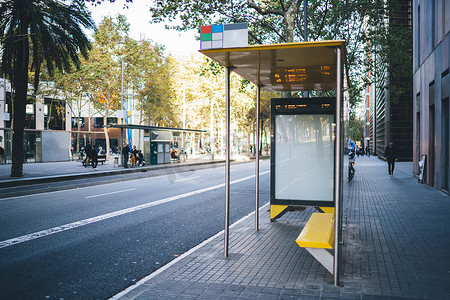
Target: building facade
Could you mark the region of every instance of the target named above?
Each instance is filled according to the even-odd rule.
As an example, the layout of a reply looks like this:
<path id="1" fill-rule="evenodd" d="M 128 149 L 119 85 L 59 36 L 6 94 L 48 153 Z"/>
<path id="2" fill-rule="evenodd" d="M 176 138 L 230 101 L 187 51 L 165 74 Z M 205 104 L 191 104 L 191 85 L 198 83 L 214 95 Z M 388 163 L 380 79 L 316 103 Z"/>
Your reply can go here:
<path id="1" fill-rule="evenodd" d="M 104 118 L 93 110 L 89 105 L 85 105 L 81 112 L 74 110 L 58 95 L 46 96 L 39 96 L 35 100 L 30 94 L 26 109 L 24 140 L 24 162 L 43 162 L 67 160 L 78 155 L 79 150 L 88 143 L 98 145 L 106 149 L 106 143 L 104 131 Z M 0 83 L 0 147 L 4 148 L 6 163 L 10 163 L 12 154 L 12 89 L 9 81 L 3 78 Z M 111 149 L 115 150 L 119 147 L 120 130 L 109 127 L 108 131 Z M 117 123 L 117 118 L 115 114 L 107 119 L 108 125 Z"/>
<path id="2" fill-rule="evenodd" d="M 414 76 L 413 87 L 414 145 L 413 152 L 414 174 L 419 174 L 419 162 L 424 160 L 424 182 L 448 193 L 450 184 L 449 167 L 449 128 L 449 98 L 450 90 L 449 67 L 450 43 L 450 0 L 414 0 L 414 53 L 413 66 Z"/>
<path id="3" fill-rule="evenodd" d="M 393 141 L 397 150 L 399 161 L 411 161 L 413 158 L 413 123 L 412 78 L 410 77 L 399 79 L 392 76 L 386 68 L 386 72 L 378 72 L 378 78 L 367 89 L 365 97 L 367 111 L 366 124 L 367 139 L 372 153 L 384 159 L 386 145 Z M 413 18 L 412 1 L 408 0 L 398 0 L 396 9 L 391 17 L 385 22 L 384 26 L 393 26 L 411 28 L 413 23 Z M 394 100 L 392 99 L 390 91 L 397 86 L 408 87 Z M 403 64 L 400 62 L 388 61 L 389 64 L 394 65 L 399 68 L 408 68 L 408 64 Z M 406 53 L 411 53 L 413 45 L 411 44 L 408 49 L 400 49 Z M 370 58 L 377 64 L 377 57 Z M 370 78 L 376 74 L 368 74 Z M 411 54 L 408 59 L 412 59 Z"/>

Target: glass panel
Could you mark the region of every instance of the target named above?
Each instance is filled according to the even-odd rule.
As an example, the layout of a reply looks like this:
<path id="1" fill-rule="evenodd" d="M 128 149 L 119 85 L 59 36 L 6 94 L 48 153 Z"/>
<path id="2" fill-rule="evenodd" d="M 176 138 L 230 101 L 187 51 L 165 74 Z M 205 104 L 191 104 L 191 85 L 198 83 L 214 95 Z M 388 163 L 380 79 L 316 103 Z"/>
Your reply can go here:
<path id="1" fill-rule="evenodd" d="M 333 201 L 334 156 L 334 142 L 333 131 L 334 115 L 277 115 L 275 121 L 275 131 L 278 135 L 275 137 L 276 149 L 275 159 L 276 163 L 275 170 L 276 175 L 275 184 L 275 199 L 296 200 Z"/>

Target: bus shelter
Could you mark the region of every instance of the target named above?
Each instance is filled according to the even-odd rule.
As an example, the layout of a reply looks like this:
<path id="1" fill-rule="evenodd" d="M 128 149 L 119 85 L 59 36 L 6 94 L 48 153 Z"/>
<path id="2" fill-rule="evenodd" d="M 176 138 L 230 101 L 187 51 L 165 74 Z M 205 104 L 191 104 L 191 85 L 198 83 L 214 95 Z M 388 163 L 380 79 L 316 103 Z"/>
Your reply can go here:
<path id="1" fill-rule="evenodd" d="M 316 42 L 291 43 L 229 48 L 205 49 L 200 52 L 225 67 L 226 127 L 225 213 L 224 248 L 224 256 L 228 256 L 229 232 L 230 186 L 230 73 L 234 72 L 257 86 L 256 113 L 256 121 L 259 126 L 260 93 L 262 88 L 269 91 L 289 93 L 299 91 L 335 91 L 335 96 L 330 98 L 313 97 L 272 99 L 271 132 L 271 191 L 270 214 L 272 220 L 283 214 L 289 207 L 301 205 L 314 206 L 325 210 L 334 208 L 334 251 L 331 271 L 334 277 L 335 285 L 338 285 L 341 235 L 342 231 L 343 165 L 343 81 L 345 54 L 345 41 L 322 41 Z M 258 230 L 259 218 L 259 151 L 256 151 L 255 179 L 255 229 Z M 318 166 L 302 170 L 303 163 L 308 162 L 308 154 Z M 259 149 L 260 138 L 259 127 L 256 126 L 257 143 L 255 148 Z M 326 159 L 317 158 L 317 152 L 321 153 Z M 312 145 L 311 140 L 321 141 Z M 308 127 L 301 124 L 313 124 Z"/>
<path id="2" fill-rule="evenodd" d="M 168 127 L 163 127 L 143 125 L 126 124 L 107 125 L 111 128 L 120 128 L 121 132 L 121 150 L 124 146 L 123 142 L 125 139 L 124 130 L 141 130 L 143 133 L 143 137 L 144 147 L 143 152 L 145 161 L 151 164 L 158 164 L 169 163 L 171 159 L 170 147 L 174 144 L 174 133 L 179 133 L 182 137 L 181 146 L 183 149 L 183 160 L 186 160 L 186 148 L 184 135 L 187 133 L 194 133 L 202 134 L 208 132 L 203 130 L 187 129 Z"/>

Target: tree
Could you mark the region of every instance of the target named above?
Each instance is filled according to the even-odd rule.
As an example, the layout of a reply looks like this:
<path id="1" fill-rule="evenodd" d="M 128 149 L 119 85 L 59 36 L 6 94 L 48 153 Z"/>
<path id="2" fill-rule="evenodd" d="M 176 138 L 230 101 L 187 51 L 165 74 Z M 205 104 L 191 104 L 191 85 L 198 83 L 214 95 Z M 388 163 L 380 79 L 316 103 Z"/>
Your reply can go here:
<path id="1" fill-rule="evenodd" d="M 162 1 L 156 1 L 154 6 L 149 10 L 152 14 L 152 21 L 159 22 L 180 18 L 183 21 L 181 25 L 171 27 L 179 30 L 194 29 L 198 29 L 203 25 L 214 23 L 230 23 L 245 22 L 249 23 L 249 34 L 251 39 L 250 43 L 257 43 L 261 44 L 268 41 L 286 42 L 290 42 L 294 41 L 297 21 L 298 23 L 298 13 L 302 0 L 276 1 L 265 1 L 263 2 L 251 0 L 238 2 L 230 0 L 219 1 L 209 0 L 200 2 L 185 0 L 177 0 L 168 2 Z"/>
<path id="2" fill-rule="evenodd" d="M 69 72 L 55 72 L 51 79 L 54 83 L 57 88 L 58 86 L 58 91 L 71 111 L 71 116 L 73 116 L 77 124 L 76 147 L 74 150 L 76 153 L 80 153 L 80 134 L 81 128 L 87 121 L 82 122 L 82 110 L 85 106 L 90 104 L 85 97 L 87 94 L 85 90 L 84 73 L 84 69 L 85 63 L 83 59 L 79 70 L 73 70 Z"/>
<path id="3" fill-rule="evenodd" d="M 170 58 L 166 57 L 163 52 L 164 48 L 149 41 L 131 41 L 124 48 L 123 58 L 126 63 L 126 72 L 129 83 L 127 84 L 132 90 L 137 100 L 136 109 L 141 112 L 139 124 L 143 124 L 165 126 L 172 126 L 175 122 L 173 115 L 173 95 L 171 87 L 173 70 Z"/>
<path id="4" fill-rule="evenodd" d="M 266 1 L 256 0 L 239 1 L 227 0 L 219 1 L 209 0 L 198 2 L 186 0 L 177 0 L 175 1 L 157 1 L 150 9 L 153 22 L 170 21 L 179 18 L 183 21 L 181 25 L 170 27 L 179 30 L 198 29 L 203 25 L 214 23 L 226 23 L 247 22 L 249 26 L 249 44 L 296 42 L 304 40 L 304 21 L 301 13 L 304 3 L 300 0 L 270 0 Z M 309 0 L 307 9 L 308 15 L 308 35 L 311 40 L 346 40 L 348 52 L 347 62 L 350 68 L 349 76 L 350 80 L 350 98 L 352 106 L 360 100 L 360 92 L 363 87 L 360 83 L 360 79 L 364 74 L 363 66 L 365 57 L 362 37 L 364 33 L 365 16 L 378 7 L 382 1 L 360 0 L 328 0 L 324 1 L 314 0 Z"/>
<path id="5" fill-rule="evenodd" d="M 124 47 L 131 40 L 128 36 L 129 26 L 124 16 L 119 15 L 114 18 L 110 17 L 104 18 L 99 25 L 99 27 L 94 36 L 93 48 L 88 59 L 83 66 L 83 85 L 91 103 L 96 111 L 103 116 L 104 131 L 106 146 L 106 154 L 108 160 L 110 153 L 110 143 L 107 125 L 108 117 L 120 108 L 121 104 L 121 70 L 120 53 L 119 49 Z"/>
<path id="6" fill-rule="evenodd" d="M 374 8 L 367 16 L 366 21 L 366 25 L 363 37 L 367 59 L 365 60 L 365 64 L 368 76 L 364 78 L 368 84 L 373 83 L 379 88 L 388 90 L 390 95 L 390 102 L 396 104 L 401 96 L 408 95 L 411 93 L 412 80 L 412 48 L 413 42 L 412 25 L 408 23 L 408 16 L 407 12 L 402 11 L 398 0 L 386 1 L 385 5 Z M 389 78 L 386 78 L 386 74 L 389 74 Z"/>
<path id="7" fill-rule="evenodd" d="M 349 138 L 355 141 L 363 141 L 364 143 L 364 121 L 360 119 L 354 114 L 350 114 L 349 123 Z"/>
<path id="8" fill-rule="evenodd" d="M 45 65 L 50 75 L 56 69 L 69 69 L 72 63 L 78 68 L 80 64 L 80 55 L 86 58 L 91 47 L 90 41 L 81 28 L 95 29 L 95 25 L 88 14 L 73 5 L 67 5 L 57 1 L 49 0 L 34 1 L 26 0 L 11 0 L 0 3 L 0 25 L 2 60 L 2 69 L 11 81 L 15 93 L 13 101 L 13 132 L 11 177 L 23 177 L 23 143 L 25 120 L 25 108 L 27 100 L 28 86 L 28 74 L 31 55 L 31 70 L 34 74 L 34 92 L 37 92 L 41 67 Z"/>

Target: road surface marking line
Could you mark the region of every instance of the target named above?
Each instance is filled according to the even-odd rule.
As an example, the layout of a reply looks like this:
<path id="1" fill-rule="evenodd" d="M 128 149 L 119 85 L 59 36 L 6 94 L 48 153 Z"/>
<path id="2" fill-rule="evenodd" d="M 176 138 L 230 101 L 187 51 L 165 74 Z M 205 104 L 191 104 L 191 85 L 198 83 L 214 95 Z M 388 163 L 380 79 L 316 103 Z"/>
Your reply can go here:
<path id="1" fill-rule="evenodd" d="M 92 198 L 108 195 L 120 193 L 130 191 L 132 191 L 136 189 L 134 188 L 130 189 L 128 189 L 117 191 L 105 193 L 94 195 L 84 197 L 87 198 L 85 199 Z"/>
<path id="2" fill-rule="evenodd" d="M 97 222 L 101 221 L 126 214 L 159 205 L 171 202 L 177 200 L 213 190 L 218 188 L 225 187 L 224 183 L 216 185 L 194 191 L 174 196 L 148 203 L 117 211 L 102 215 L 67 224 L 40 231 L 6 240 L 0 242 L 0 249 L 25 242 L 68 230 L 91 224 Z M 255 174 L 250 176 L 245 177 L 230 182 L 230 184 L 238 183 L 255 177 Z M 262 175 L 270 171 L 266 171 L 259 174 Z"/>
<path id="3" fill-rule="evenodd" d="M 231 171 L 230 172 L 238 171 L 238 169 L 234 168 L 229 170 Z M 225 171 L 220 172 L 223 173 L 225 173 Z"/>
<path id="4" fill-rule="evenodd" d="M 168 263 L 147 276 L 143 278 L 131 286 L 119 293 L 110 298 L 109 300 L 117 300 L 125 296 L 125 299 L 128 293 L 144 284 L 149 280 L 166 270 L 173 265 L 179 262 L 191 254 L 195 252 L 218 237 L 224 235 L 224 229 L 213 236 L 194 247 L 189 250 Z M 245 216 L 231 225 L 230 228 L 231 229 L 244 221 L 248 218 L 252 216 L 255 212 L 254 211 L 249 214 Z M 270 203 L 269 202 L 258 209 L 262 212 Z M 260 173 L 260 175 L 267 173 L 268 172 Z"/>
<path id="5" fill-rule="evenodd" d="M 192 177 L 181 179 L 176 180 L 173 182 L 180 182 L 184 181 L 189 180 L 200 178 L 200 176 L 194 176 L 196 177 Z"/>

